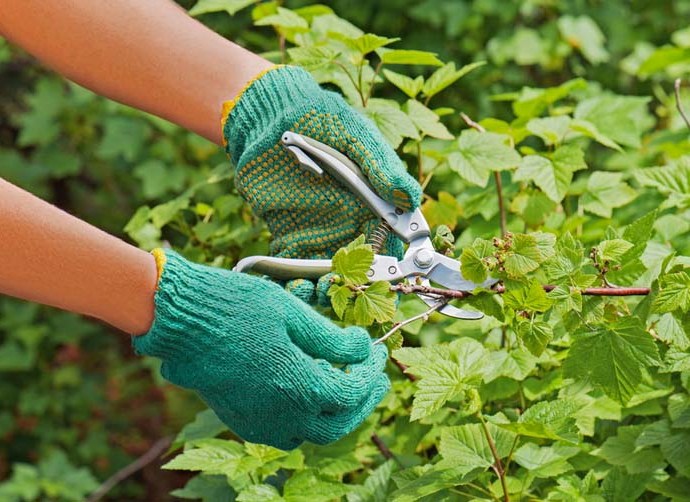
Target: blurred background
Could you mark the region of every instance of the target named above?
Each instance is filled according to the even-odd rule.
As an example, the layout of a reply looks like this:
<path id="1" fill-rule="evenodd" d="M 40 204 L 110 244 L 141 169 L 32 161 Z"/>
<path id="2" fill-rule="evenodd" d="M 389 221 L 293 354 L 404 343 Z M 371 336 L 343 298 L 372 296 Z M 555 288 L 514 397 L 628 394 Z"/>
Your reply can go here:
<path id="1" fill-rule="evenodd" d="M 189 249 L 201 262 L 221 253 L 228 262 L 266 249 L 266 230 L 249 215 L 232 188 L 231 174 L 224 153 L 207 141 L 160 120 L 96 96 L 52 73 L 24 52 L 0 39 L 0 176 L 111 233 L 146 248 L 162 239 L 176 239 L 163 233 L 155 218 L 166 219 L 161 209 L 150 219 L 151 209 L 184 193 L 196 193 L 196 222 L 172 222 L 195 241 Z M 133 356 L 128 338 L 92 320 L 0 296 L 0 494 L 9 493 L 21 500 L 44 500 L 35 489 L 40 484 L 53 500 L 81 500 L 104 480 L 148 451 L 159 439 L 173 435 L 203 407 L 195 397 L 162 382 L 153 362 Z M 527 87 L 547 87 L 579 76 L 621 94 L 653 96 L 650 108 L 662 125 L 671 116 L 673 78 L 687 74 L 690 67 L 690 0 L 423 0 L 383 0 L 364 2 L 333 0 L 323 3 L 367 32 L 402 38 L 397 46 L 437 52 L 442 60 L 462 65 L 475 61 L 488 61 L 487 65 L 465 77 L 460 85 L 444 93 L 444 104 L 475 117 L 509 117 L 509 104 L 491 98 Z M 157 460 L 120 483 L 110 494 L 112 500 L 168 500 L 170 491 L 185 485 L 185 474 L 160 470 Z M 222 12 L 199 15 L 200 20 L 226 37 L 261 53 L 278 49 L 271 27 L 253 27 L 250 8 L 232 16 Z M 203 218 L 211 209 L 225 213 L 226 237 L 216 239 L 218 229 Z M 662 45 L 669 51 L 655 66 L 641 64 Z M 284 2 L 290 8 L 309 4 L 296 0 Z M 190 9 L 196 2 L 179 0 L 181 6 Z"/>

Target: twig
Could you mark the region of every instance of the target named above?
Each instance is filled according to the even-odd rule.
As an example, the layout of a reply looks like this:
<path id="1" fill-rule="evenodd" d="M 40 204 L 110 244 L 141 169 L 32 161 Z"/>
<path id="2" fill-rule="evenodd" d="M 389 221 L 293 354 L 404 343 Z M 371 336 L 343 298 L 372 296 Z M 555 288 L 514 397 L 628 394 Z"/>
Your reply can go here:
<path id="1" fill-rule="evenodd" d="M 467 115 L 463 112 L 461 112 L 460 115 L 462 119 L 466 122 L 468 126 L 475 129 L 480 132 L 486 132 L 486 129 L 478 123 L 474 121 Z"/>
<path id="2" fill-rule="evenodd" d="M 405 320 L 404 321 L 396 322 L 391 329 L 377 340 L 373 342 L 373 345 L 380 344 L 386 340 L 396 332 L 405 326 L 410 324 L 416 321 L 421 319 L 426 321 L 431 314 L 446 305 L 447 300 L 445 301 L 441 301 L 437 303 L 424 312 L 421 313 Z"/>
<path id="3" fill-rule="evenodd" d="M 467 291 L 450 290 L 421 285 L 415 285 L 399 283 L 391 286 L 390 291 L 399 292 L 405 294 L 426 294 L 439 297 L 453 299 L 465 299 L 473 294 Z M 588 296 L 644 296 L 650 294 L 650 288 L 646 287 L 594 287 L 581 289 L 575 288 L 571 288 L 571 290 L 580 292 L 580 294 Z M 499 284 L 492 288 L 492 291 L 499 294 L 503 294 L 506 290 L 503 285 Z M 559 286 L 547 284 L 543 285 L 543 289 L 548 292 L 553 290 Z"/>
<path id="4" fill-rule="evenodd" d="M 109 478 L 94 491 L 87 500 L 87 502 L 95 502 L 99 500 L 104 496 L 119 483 L 158 458 L 169 446 L 172 441 L 172 437 L 165 437 L 156 441 L 150 449 L 140 457 L 133 462 L 118 471 Z"/>
<path id="5" fill-rule="evenodd" d="M 493 469 L 499 477 L 504 494 L 504 502 L 510 502 L 509 494 L 506 481 L 504 467 L 502 463 L 495 444 L 487 425 L 480 411 L 477 415 L 479 419 L 494 460 Z"/>
<path id="6" fill-rule="evenodd" d="M 495 179 L 498 201 L 500 221 L 500 229 L 501 237 L 505 237 L 507 230 L 507 214 L 506 214 L 502 190 L 502 182 L 500 172 L 494 170 L 494 179 Z"/>
<path id="7" fill-rule="evenodd" d="M 366 100 L 364 104 L 365 108 L 368 103 L 368 101 L 372 98 L 374 85 L 375 85 L 376 78 L 378 75 L 382 67 L 383 63 L 382 59 L 377 65 L 375 69 L 374 73 L 370 82 L 370 86 Z"/>
<path id="8" fill-rule="evenodd" d="M 401 464 L 397 458 L 394 453 L 390 450 L 381 438 L 374 432 L 371 436 L 372 441 L 383 456 L 386 460 L 393 459 L 396 463 Z"/>
<path id="9" fill-rule="evenodd" d="M 678 78 L 674 82 L 674 87 L 676 106 L 681 116 L 688 128 L 690 128 L 690 121 L 685 113 L 681 100 L 680 94 L 680 90 L 682 79 Z"/>

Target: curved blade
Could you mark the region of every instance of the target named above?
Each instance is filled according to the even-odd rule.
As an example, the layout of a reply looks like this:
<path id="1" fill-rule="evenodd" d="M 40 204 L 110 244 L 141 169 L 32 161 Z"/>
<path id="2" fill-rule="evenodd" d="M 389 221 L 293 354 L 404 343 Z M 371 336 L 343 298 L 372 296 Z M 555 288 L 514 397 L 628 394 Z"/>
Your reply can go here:
<path id="1" fill-rule="evenodd" d="M 441 313 L 447 316 L 464 320 L 477 320 L 483 318 L 484 314 L 481 312 L 464 310 L 449 304 L 447 304 L 438 310 Z M 439 298 L 422 294 L 416 294 L 420 299 L 430 307 L 437 305 L 444 300 L 439 300 Z M 428 280 L 424 280 L 421 284 L 428 286 L 430 285 Z"/>
<path id="2" fill-rule="evenodd" d="M 427 276 L 430 280 L 446 288 L 451 289 L 470 292 L 479 287 L 488 288 L 497 283 L 499 279 L 494 279 L 490 278 L 480 284 L 475 283 L 464 278 L 460 270 L 460 262 L 454 259 L 437 252 L 434 252 L 434 266 Z"/>

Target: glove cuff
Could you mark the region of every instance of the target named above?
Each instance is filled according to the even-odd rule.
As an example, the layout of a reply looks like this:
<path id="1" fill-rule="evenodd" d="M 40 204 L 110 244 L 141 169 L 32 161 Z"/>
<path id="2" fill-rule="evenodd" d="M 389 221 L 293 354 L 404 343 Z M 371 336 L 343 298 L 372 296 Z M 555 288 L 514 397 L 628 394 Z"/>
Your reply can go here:
<path id="1" fill-rule="evenodd" d="M 257 136 L 267 143 L 266 149 L 276 144 L 287 125 L 277 123 L 284 117 L 286 110 L 293 109 L 301 103 L 308 103 L 323 91 L 309 73 L 300 67 L 280 65 L 268 69 L 256 76 L 236 98 L 223 104 L 222 125 L 226 151 L 234 164 L 237 164 L 239 155 L 245 150 L 253 135 Z M 266 137 L 267 131 L 273 131 L 276 137 Z"/>
<path id="2" fill-rule="evenodd" d="M 208 276 L 207 267 L 191 263 L 173 251 L 158 248 L 152 252 L 156 260 L 159 278 L 154 299 L 155 307 L 154 320 L 148 332 L 142 335 L 132 337 L 132 343 L 136 354 L 154 356 L 166 361 L 174 360 L 183 357 L 193 357 L 201 351 L 212 350 L 212 347 L 203 347 L 205 340 L 194 336 L 198 332 L 214 331 L 213 313 L 222 311 L 221 291 L 214 295 L 207 286 Z"/>

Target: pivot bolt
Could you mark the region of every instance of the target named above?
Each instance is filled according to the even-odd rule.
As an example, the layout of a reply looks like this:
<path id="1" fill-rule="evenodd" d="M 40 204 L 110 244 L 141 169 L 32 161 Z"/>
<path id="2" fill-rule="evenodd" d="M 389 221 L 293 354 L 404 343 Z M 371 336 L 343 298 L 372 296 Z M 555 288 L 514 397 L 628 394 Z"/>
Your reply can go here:
<path id="1" fill-rule="evenodd" d="M 429 268 L 432 264 L 434 259 L 433 252 L 427 249 L 418 250 L 414 256 L 414 263 L 421 268 Z"/>

